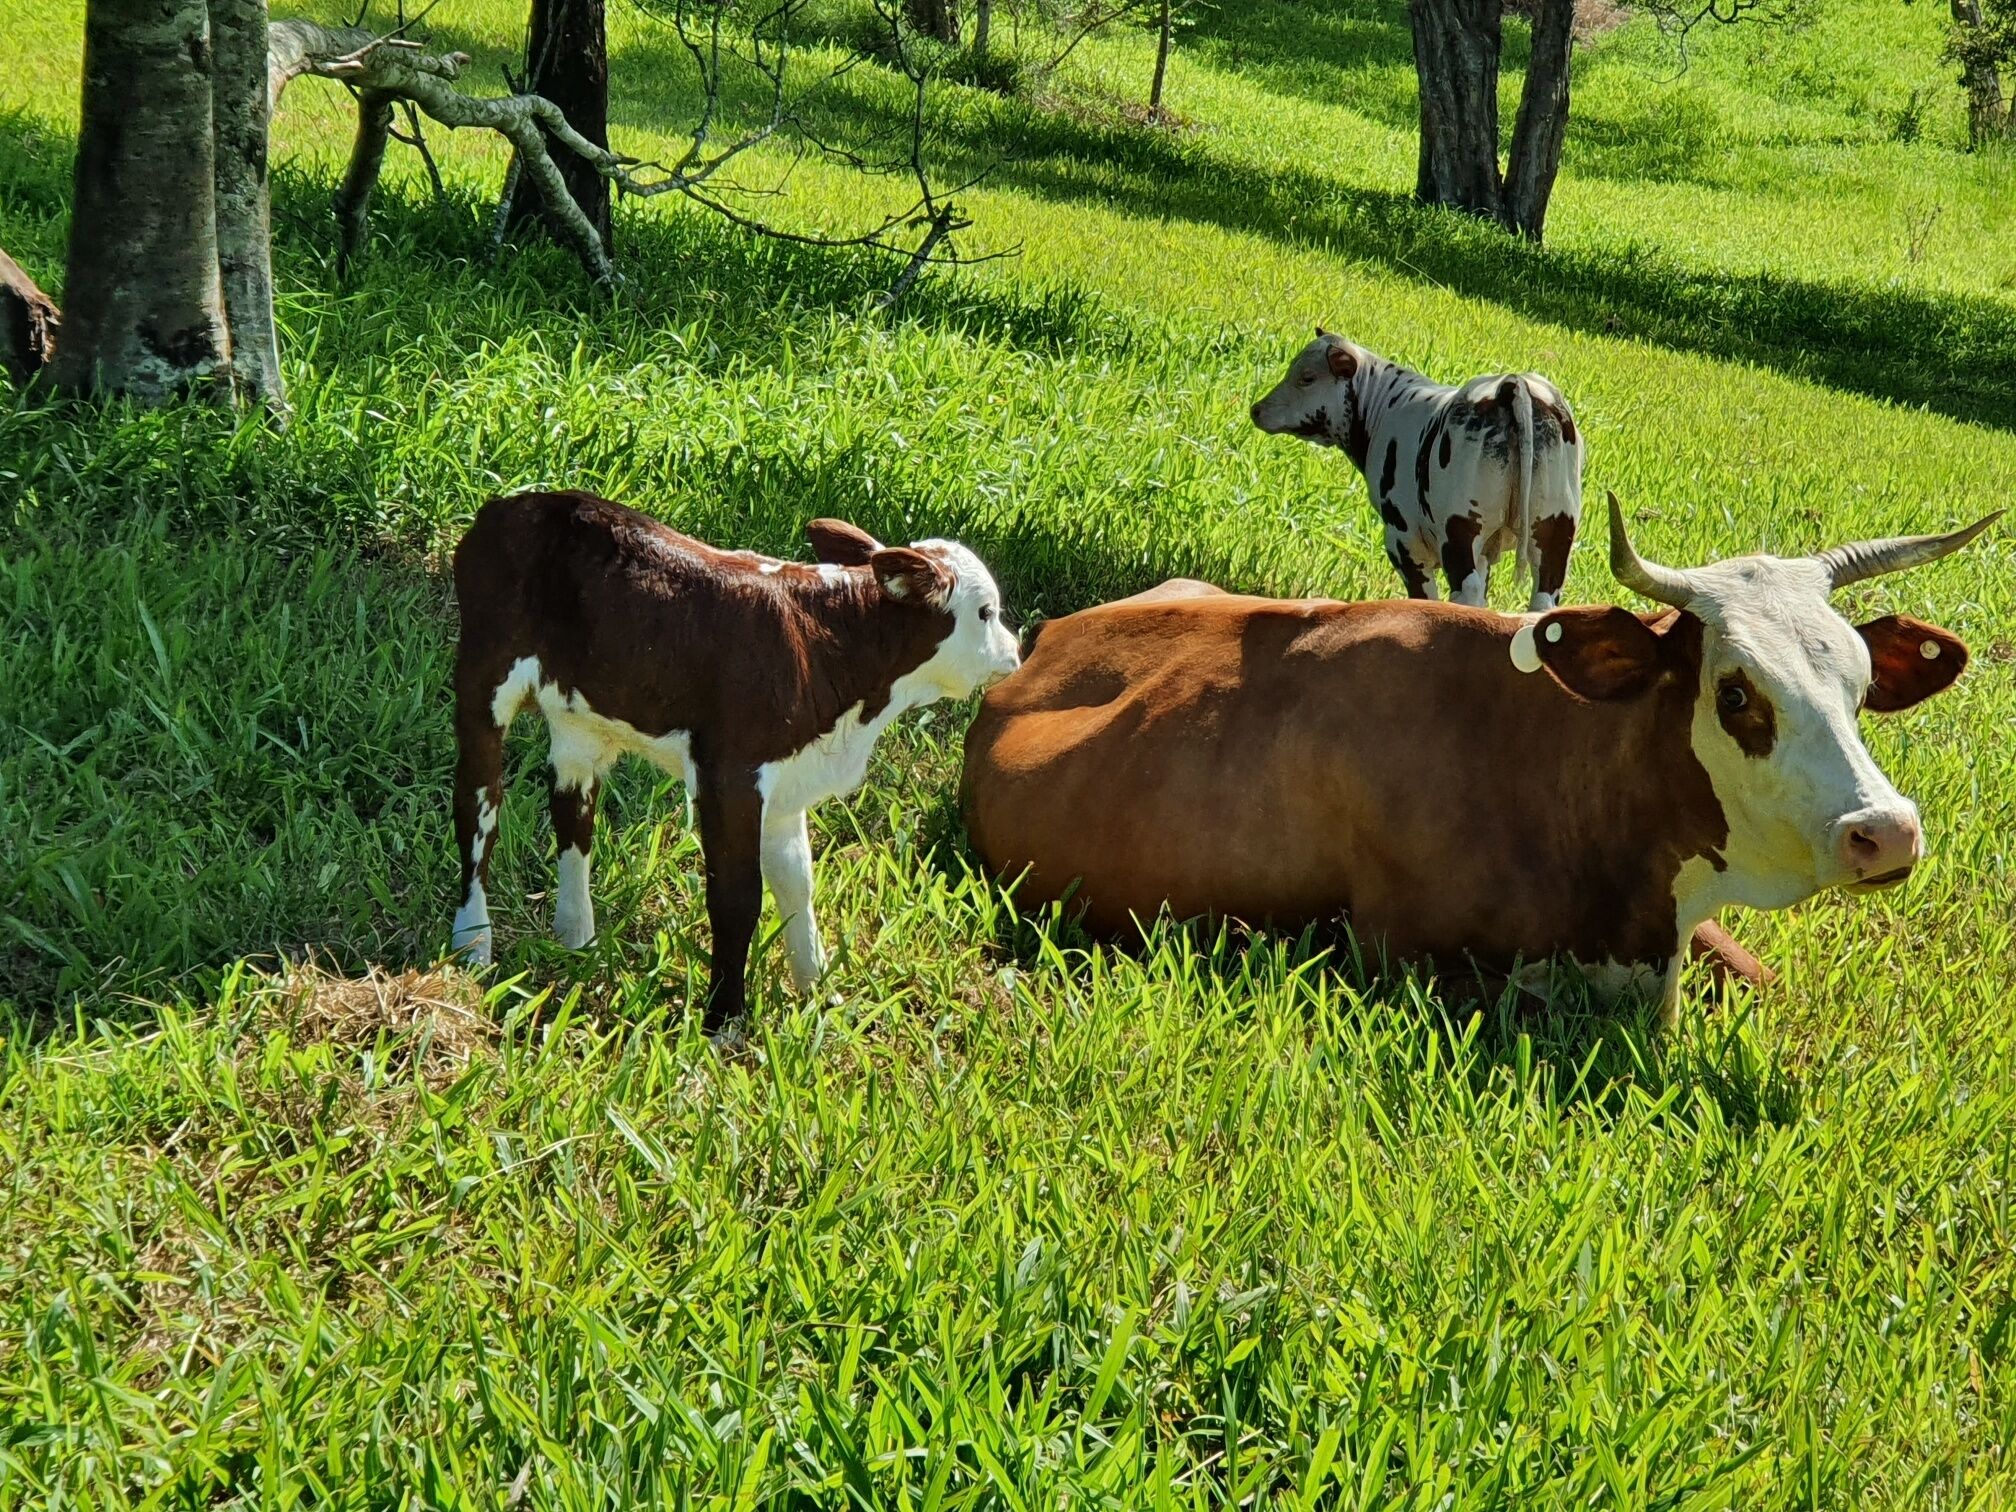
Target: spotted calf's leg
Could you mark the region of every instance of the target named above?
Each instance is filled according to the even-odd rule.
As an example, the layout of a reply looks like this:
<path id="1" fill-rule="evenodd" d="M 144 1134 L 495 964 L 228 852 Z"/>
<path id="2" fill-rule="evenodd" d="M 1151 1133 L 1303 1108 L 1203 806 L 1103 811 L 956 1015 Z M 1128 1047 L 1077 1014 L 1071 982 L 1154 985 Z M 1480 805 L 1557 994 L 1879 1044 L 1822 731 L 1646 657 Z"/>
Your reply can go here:
<path id="1" fill-rule="evenodd" d="M 762 799 L 752 772 L 722 773 L 700 764 L 696 802 L 704 864 L 706 902 L 712 935 L 713 957 L 702 1028 L 714 1035 L 746 1010 L 746 970 L 749 951 L 760 916 L 762 897 Z"/>
<path id="2" fill-rule="evenodd" d="M 812 905 L 813 867 L 805 813 L 764 816 L 761 867 L 783 923 L 786 958 L 794 987 L 801 996 L 812 992 L 825 969 L 825 955 Z"/>
<path id="3" fill-rule="evenodd" d="M 1533 586 L 1528 608 L 1530 612 L 1544 613 L 1558 607 L 1577 528 L 1577 520 L 1573 514 L 1563 513 L 1534 520 L 1531 533 Z"/>
<path id="4" fill-rule="evenodd" d="M 613 763 L 613 755 L 592 731 L 564 715 L 549 714 L 551 776 L 550 811 L 556 840 L 558 880 L 553 921 L 554 935 L 569 949 L 582 949 L 593 939 L 596 927 L 589 887 L 591 855 L 600 782 Z"/>
<path id="5" fill-rule="evenodd" d="M 1388 524 L 1385 534 L 1386 553 L 1401 577 L 1409 598 L 1435 601 L 1439 596 L 1432 575 L 1435 563 L 1431 552 L 1424 561 L 1417 539 L 1411 532 L 1398 531 Z"/>
<path id="6" fill-rule="evenodd" d="M 458 700 L 457 726 L 458 754 L 454 796 L 454 813 L 458 854 L 461 860 L 461 902 L 453 922 L 450 950 L 472 966 L 488 965 L 493 957 L 493 939 L 487 900 L 488 867 L 500 813 L 503 789 L 503 732 L 488 709 L 465 696 Z"/>
<path id="7" fill-rule="evenodd" d="M 1485 605 L 1489 570 L 1479 551 L 1481 525 L 1476 516 L 1467 515 L 1451 515 L 1445 523 L 1441 560 L 1451 602 L 1481 607 Z"/>
<path id="8" fill-rule="evenodd" d="M 600 781 L 591 776 L 579 787 L 568 781 L 557 764 L 553 771 L 549 806 L 556 839 L 558 884 L 553 919 L 554 934 L 568 949 L 579 950 L 590 944 L 597 930 L 588 881 Z"/>

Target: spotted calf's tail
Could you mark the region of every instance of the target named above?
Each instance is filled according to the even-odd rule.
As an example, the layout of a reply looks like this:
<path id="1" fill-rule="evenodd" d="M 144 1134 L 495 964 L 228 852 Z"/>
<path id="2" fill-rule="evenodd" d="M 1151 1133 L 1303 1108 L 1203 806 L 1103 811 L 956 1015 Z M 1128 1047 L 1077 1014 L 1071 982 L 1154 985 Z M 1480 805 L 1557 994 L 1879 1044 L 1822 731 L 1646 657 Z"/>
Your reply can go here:
<path id="1" fill-rule="evenodd" d="M 1510 476 L 1506 523 L 1515 534 L 1515 574 L 1518 581 L 1530 582 L 1533 578 L 1531 509 L 1535 446 L 1534 408 L 1530 388 L 1523 375 L 1509 375 L 1500 382 L 1499 397 L 1502 402 L 1509 400 L 1513 421 L 1508 440 L 1508 463 Z"/>

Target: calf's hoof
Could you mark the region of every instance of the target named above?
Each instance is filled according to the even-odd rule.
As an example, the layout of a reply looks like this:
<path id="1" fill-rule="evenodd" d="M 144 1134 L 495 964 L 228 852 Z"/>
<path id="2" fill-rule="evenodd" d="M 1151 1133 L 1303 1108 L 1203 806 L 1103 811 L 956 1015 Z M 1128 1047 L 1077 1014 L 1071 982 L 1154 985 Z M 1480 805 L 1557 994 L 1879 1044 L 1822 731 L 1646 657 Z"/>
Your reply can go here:
<path id="1" fill-rule="evenodd" d="M 493 963 L 493 936 L 487 928 L 482 931 L 456 937 L 451 947 L 451 956 L 464 967 L 471 970 L 487 967 Z"/>

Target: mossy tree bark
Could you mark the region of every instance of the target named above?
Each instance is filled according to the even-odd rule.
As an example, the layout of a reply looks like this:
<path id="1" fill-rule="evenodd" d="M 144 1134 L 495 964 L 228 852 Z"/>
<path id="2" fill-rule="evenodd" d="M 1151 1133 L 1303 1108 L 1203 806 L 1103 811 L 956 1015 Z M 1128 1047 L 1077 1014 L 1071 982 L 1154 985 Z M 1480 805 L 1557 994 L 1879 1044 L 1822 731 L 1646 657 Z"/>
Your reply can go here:
<path id="1" fill-rule="evenodd" d="M 61 343 L 50 365 L 53 381 L 70 391 L 117 394 L 150 404 L 185 395 L 285 407 L 272 297 L 267 169 L 267 24 L 265 0 L 91 0 L 86 17 L 84 77 Z"/>
<path id="2" fill-rule="evenodd" d="M 1543 236 L 1546 213 L 1559 166 L 1568 117 L 1574 0 L 1538 0 L 1533 25 L 1533 46 L 1507 164 L 1501 174 L 1499 158 L 1498 78 L 1502 45 L 1501 0 L 1409 0 L 1419 90 L 1420 134 L 1416 196 L 1423 203 L 1454 208 L 1492 221 L 1538 242 Z"/>
<path id="3" fill-rule="evenodd" d="M 1502 193 L 1502 216 L 1510 229 L 1538 242 L 1542 239 L 1547 210 L 1561 158 L 1570 108 L 1569 87 L 1575 0 L 1540 0 L 1533 21 L 1531 54 L 1515 123 Z"/>
<path id="4" fill-rule="evenodd" d="M 1409 0 L 1419 92 L 1420 130 L 1416 196 L 1422 203 L 1451 207 L 1494 220 L 1500 217 L 1501 181 L 1497 153 L 1501 0 Z"/>
<path id="5" fill-rule="evenodd" d="M 212 49 L 206 0 L 91 0 L 86 16 L 82 99 L 62 337 L 51 372 L 55 382 L 72 392 L 109 392 L 151 403 L 186 394 L 226 397 L 231 352 L 218 254 L 212 116 Z"/>
<path id="6" fill-rule="evenodd" d="M 286 404 L 275 321 L 270 243 L 268 51 L 267 0 L 209 0 L 213 65 L 211 118 L 214 136 L 216 240 L 231 353 L 231 375 L 240 400 L 279 410 Z"/>

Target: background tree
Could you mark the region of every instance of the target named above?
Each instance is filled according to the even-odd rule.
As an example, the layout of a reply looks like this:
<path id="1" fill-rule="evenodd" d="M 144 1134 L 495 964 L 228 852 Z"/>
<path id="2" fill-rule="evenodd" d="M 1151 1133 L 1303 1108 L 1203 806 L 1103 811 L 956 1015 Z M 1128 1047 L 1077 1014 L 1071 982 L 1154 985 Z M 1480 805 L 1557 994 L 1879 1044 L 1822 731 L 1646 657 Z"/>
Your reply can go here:
<path id="1" fill-rule="evenodd" d="M 1541 240 L 1549 198 L 1557 174 L 1569 108 L 1569 54 L 1572 43 L 1574 0 L 1535 0 L 1532 56 L 1521 98 L 1508 168 L 1501 172 L 1499 161 L 1498 75 L 1502 47 L 1501 0 L 1409 0 L 1419 92 L 1420 132 L 1416 195 L 1423 203 L 1450 207 L 1494 221 L 1534 240 Z"/>
<path id="2" fill-rule="evenodd" d="M 1961 66 L 1960 81 L 1968 96 L 1970 147 L 1978 148 L 2016 136 L 2016 102 L 2006 102 L 2003 76 L 2016 62 L 2016 0 L 1949 0 L 1952 24 L 1945 51 L 1947 57 Z"/>
<path id="3" fill-rule="evenodd" d="M 106 391 L 153 403 L 183 393 L 259 400 L 278 407 L 283 401 L 272 320 L 265 150 L 265 0 L 93 0 L 87 11 L 80 126 L 61 338 L 50 369 L 57 384 L 74 392 Z"/>
<path id="4" fill-rule="evenodd" d="M 904 0 L 904 17 L 917 32 L 944 43 L 956 45 L 960 39 L 961 29 L 957 0 Z"/>
<path id="5" fill-rule="evenodd" d="M 1157 15 L 1157 43 L 1154 67 L 1149 94 L 1148 113 L 1152 122 L 1163 117 L 1163 99 L 1168 61 L 1172 45 L 1173 23 L 1173 0 L 1159 0 Z"/>
<path id="6" fill-rule="evenodd" d="M 515 93 L 531 92 L 553 102 L 580 137 L 597 147 L 608 150 L 608 67 L 604 0 L 533 0 L 528 28 L 525 78 L 509 81 Z M 610 179 L 592 162 L 564 149 L 557 139 L 542 129 L 551 156 L 575 205 L 612 253 Z M 509 226 L 522 226 L 541 216 L 539 204 L 532 198 L 514 196 L 506 212 Z M 515 157 L 506 181 L 514 192 L 521 170 Z M 548 216 L 545 223 L 563 240 L 568 230 Z"/>

